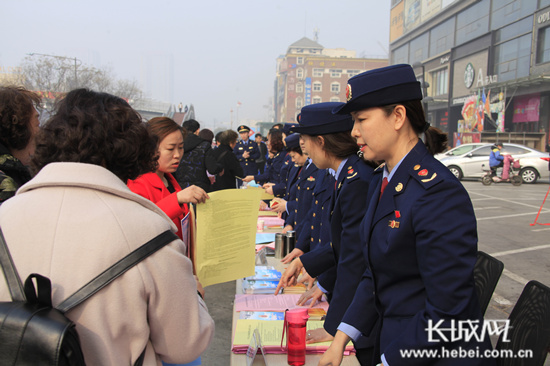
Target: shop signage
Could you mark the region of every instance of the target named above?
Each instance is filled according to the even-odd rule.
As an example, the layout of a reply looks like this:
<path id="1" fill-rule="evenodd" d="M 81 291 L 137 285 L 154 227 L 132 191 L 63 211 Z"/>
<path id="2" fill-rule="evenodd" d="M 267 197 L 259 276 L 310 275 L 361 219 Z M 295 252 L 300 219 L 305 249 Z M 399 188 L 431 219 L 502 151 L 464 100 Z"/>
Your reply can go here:
<path id="1" fill-rule="evenodd" d="M 537 20 L 537 24 L 540 24 L 538 25 L 545 23 L 550 20 L 550 11 L 548 11 L 538 15 Z"/>
<path id="2" fill-rule="evenodd" d="M 444 57 L 441 57 L 440 60 L 440 64 L 444 64 L 449 62 L 450 58 L 450 56 L 448 55 Z"/>
<path id="3" fill-rule="evenodd" d="M 490 85 L 498 82 L 498 75 L 483 75 L 483 69 L 479 68 L 476 77 L 476 72 L 472 63 L 467 63 L 464 74 L 464 84 L 468 89 L 472 87 L 475 79 L 476 83 L 475 87 L 481 87 Z"/>

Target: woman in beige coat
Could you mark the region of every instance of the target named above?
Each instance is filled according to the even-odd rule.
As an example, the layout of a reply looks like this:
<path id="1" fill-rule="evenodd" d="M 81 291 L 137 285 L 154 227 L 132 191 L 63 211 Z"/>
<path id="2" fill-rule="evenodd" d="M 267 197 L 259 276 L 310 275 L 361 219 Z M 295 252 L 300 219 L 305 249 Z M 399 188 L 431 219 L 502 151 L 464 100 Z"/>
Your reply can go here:
<path id="1" fill-rule="evenodd" d="M 23 280 L 34 271 L 51 279 L 54 307 L 99 273 L 141 245 L 167 229 L 176 230 L 175 225 L 155 204 L 131 192 L 125 185 L 126 181 L 154 168 L 156 144 L 150 139 L 138 114 L 123 100 L 108 94 L 79 89 L 71 92 L 58 105 L 57 112 L 38 135 L 34 165 L 39 172 L 36 177 L 22 187 L 15 196 L 0 207 L 0 224 L 19 273 Z M 185 363 L 196 359 L 208 346 L 213 336 L 214 324 L 198 291 L 203 289 L 193 276 L 190 260 L 183 254 L 185 246 L 181 240 L 176 240 L 138 264 L 85 302 L 68 312 L 67 316 L 76 323 L 86 362 L 91 365 L 132 365 L 145 349 L 145 365 L 161 365 L 162 361 L 169 363 Z M 0 301 L 9 301 L 10 297 L 4 280 L 0 278 Z"/>

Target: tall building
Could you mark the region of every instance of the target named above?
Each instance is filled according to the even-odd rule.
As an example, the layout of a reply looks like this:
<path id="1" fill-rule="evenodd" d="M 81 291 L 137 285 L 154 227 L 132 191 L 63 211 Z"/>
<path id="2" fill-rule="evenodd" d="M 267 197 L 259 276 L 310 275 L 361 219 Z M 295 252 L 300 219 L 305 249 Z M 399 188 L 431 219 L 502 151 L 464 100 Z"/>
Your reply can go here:
<path id="1" fill-rule="evenodd" d="M 391 64 L 406 63 L 413 65 L 419 81 L 424 82 L 425 100 L 429 122 L 447 132 L 454 145 L 465 142 L 484 141 L 516 142 L 543 150 L 549 142 L 548 137 L 550 110 L 550 0 L 391 0 L 390 49 Z"/>
<path id="2" fill-rule="evenodd" d="M 277 60 L 277 71 L 275 83 L 274 102 L 275 122 L 295 122 L 303 106 L 323 102 L 346 102 L 345 94 L 348 78 L 368 70 L 388 65 L 388 59 L 356 58 L 356 52 L 343 49 L 326 49 L 318 43 L 304 36 L 303 38 L 290 45 L 285 55 L 280 56 Z"/>

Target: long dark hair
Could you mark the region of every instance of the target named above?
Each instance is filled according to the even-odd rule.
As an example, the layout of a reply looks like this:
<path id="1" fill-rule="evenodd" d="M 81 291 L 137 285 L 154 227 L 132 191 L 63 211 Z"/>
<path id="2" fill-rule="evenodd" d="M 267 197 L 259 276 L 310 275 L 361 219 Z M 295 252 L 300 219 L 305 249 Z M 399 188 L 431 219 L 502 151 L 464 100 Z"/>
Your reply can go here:
<path id="1" fill-rule="evenodd" d="M 35 154 L 32 162 L 33 168 L 36 172 L 46 165 L 53 162 L 75 162 L 92 164 L 102 166 L 109 170 L 125 182 L 147 172 L 153 172 L 156 168 L 156 143 L 150 136 L 139 114 L 122 99 L 110 94 L 97 92 L 86 89 L 77 89 L 68 93 L 65 98 L 56 103 L 54 114 L 37 135 L 37 145 Z"/>
<path id="2" fill-rule="evenodd" d="M 429 152 L 433 155 L 445 151 L 447 147 L 448 136 L 439 129 L 430 126 L 426 123 L 424 110 L 420 100 L 414 100 L 401 103 L 393 104 L 381 107 L 387 116 L 391 114 L 397 105 L 403 105 L 406 110 L 406 115 L 413 129 L 418 135 L 425 134 L 425 144 Z"/>

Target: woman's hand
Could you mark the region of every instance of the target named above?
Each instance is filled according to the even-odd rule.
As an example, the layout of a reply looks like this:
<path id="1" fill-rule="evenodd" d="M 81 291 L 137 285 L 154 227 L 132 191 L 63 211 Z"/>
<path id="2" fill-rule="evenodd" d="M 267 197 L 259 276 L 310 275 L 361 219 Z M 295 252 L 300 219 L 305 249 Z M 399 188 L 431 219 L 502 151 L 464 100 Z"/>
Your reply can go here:
<path id="1" fill-rule="evenodd" d="M 346 344 L 351 340 L 344 332 L 338 330 L 335 336 L 333 341 L 327 350 L 323 355 L 321 359 L 318 364 L 318 366 L 336 366 L 341 364 L 343 357 L 343 353 L 345 349 Z"/>
<path id="2" fill-rule="evenodd" d="M 278 285 L 275 291 L 275 295 L 277 295 L 282 287 L 286 287 L 295 285 L 298 277 L 303 266 L 303 265 L 299 258 L 297 258 L 290 263 L 289 267 L 286 268 L 282 275 Z"/>
<path id="3" fill-rule="evenodd" d="M 280 261 L 285 264 L 290 263 L 293 259 L 298 257 L 304 254 L 305 253 L 301 250 L 297 248 L 295 248 Z"/>
<path id="4" fill-rule="evenodd" d="M 307 283 L 307 290 L 309 290 L 314 286 L 315 282 L 315 278 L 312 277 L 305 271 L 304 270 L 302 274 L 298 280 L 298 282 L 303 283 Z"/>
<path id="5" fill-rule="evenodd" d="M 309 304 L 309 308 L 311 308 L 318 302 L 320 302 L 323 295 L 323 293 L 316 285 L 312 287 L 312 288 L 301 295 L 296 305 L 302 306 L 306 306 L 307 301 L 311 299 L 311 303 Z"/>
<path id="6" fill-rule="evenodd" d="M 253 175 L 249 175 L 245 177 L 242 180 L 245 182 L 249 182 L 253 180 L 254 180 L 254 176 Z"/>
<path id="7" fill-rule="evenodd" d="M 193 185 L 177 192 L 177 198 L 180 205 L 184 203 L 191 203 L 195 204 L 200 203 L 204 203 L 209 197 L 207 193 L 201 188 L 197 186 Z"/>
<path id="8" fill-rule="evenodd" d="M 284 227 L 282 231 L 283 234 L 285 234 L 289 231 L 292 231 L 293 230 L 293 226 L 292 225 L 288 225 Z"/>
<path id="9" fill-rule="evenodd" d="M 275 198 L 273 204 L 272 202 L 271 209 L 274 211 L 279 213 L 286 212 L 287 201 L 283 199 L 278 198 Z"/>
<path id="10" fill-rule="evenodd" d="M 267 188 L 265 184 L 263 187 L 264 188 L 266 193 L 272 195 L 273 195 L 273 185 L 268 185 Z"/>
<path id="11" fill-rule="evenodd" d="M 306 343 L 310 344 L 311 343 L 315 343 L 331 341 L 335 338 L 329 334 L 324 328 L 319 328 L 308 331 L 306 335 Z"/>

